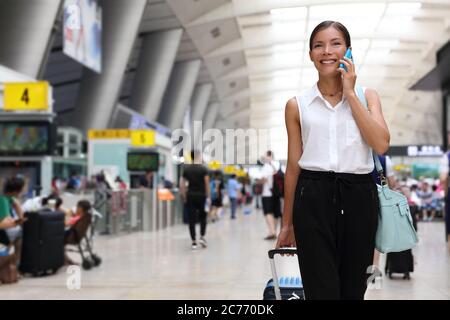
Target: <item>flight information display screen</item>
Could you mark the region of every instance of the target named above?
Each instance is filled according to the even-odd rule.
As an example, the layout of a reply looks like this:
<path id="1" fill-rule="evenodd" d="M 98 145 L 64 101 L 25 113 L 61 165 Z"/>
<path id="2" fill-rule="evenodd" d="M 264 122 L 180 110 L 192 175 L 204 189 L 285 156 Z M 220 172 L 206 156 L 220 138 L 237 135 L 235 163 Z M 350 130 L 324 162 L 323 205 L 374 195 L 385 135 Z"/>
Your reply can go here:
<path id="1" fill-rule="evenodd" d="M 50 155 L 52 146 L 51 147 L 52 140 L 51 123 L 47 122 L 33 122 L 0 122 L 0 155 L 4 156 L 27 155 Z"/>
<path id="2" fill-rule="evenodd" d="M 137 152 L 131 152 L 127 154 L 127 167 L 128 171 L 158 171 L 159 165 L 159 153 Z"/>

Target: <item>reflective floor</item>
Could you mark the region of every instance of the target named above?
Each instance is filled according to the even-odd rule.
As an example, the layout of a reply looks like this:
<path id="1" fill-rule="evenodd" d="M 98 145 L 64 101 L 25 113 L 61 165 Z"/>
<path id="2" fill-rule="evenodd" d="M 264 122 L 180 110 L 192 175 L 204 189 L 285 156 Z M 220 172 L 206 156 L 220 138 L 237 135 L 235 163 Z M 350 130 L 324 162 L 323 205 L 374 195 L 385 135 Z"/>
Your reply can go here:
<path id="1" fill-rule="evenodd" d="M 112 237 L 98 236 L 95 240 L 95 250 L 103 259 L 102 265 L 89 271 L 81 271 L 81 289 L 71 291 L 67 286 L 73 279 L 66 268 L 61 269 L 56 275 L 38 278 L 24 278 L 14 285 L 0 285 L 0 299 L 248 299 L 261 300 L 266 282 L 271 276 L 267 252 L 275 242 L 262 240 L 266 233 L 265 221 L 261 212 L 255 210 L 249 215 L 239 215 L 238 219 L 232 221 L 225 215 L 219 222 L 208 224 L 207 237 L 209 248 L 191 251 L 188 229 L 184 224 L 158 232 L 150 233 L 135 233 Z M 415 271 L 411 275 L 411 280 L 383 278 L 379 286 L 367 291 L 366 299 L 450 299 L 450 255 L 444 240 L 444 224 L 440 222 L 424 222 L 419 224 L 420 245 L 414 249 Z M 295 272 L 295 260 L 291 259 L 286 270 Z M 382 256 L 381 265 L 385 261 Z M 77 255 L 72 255 L 75 261 Z"/>

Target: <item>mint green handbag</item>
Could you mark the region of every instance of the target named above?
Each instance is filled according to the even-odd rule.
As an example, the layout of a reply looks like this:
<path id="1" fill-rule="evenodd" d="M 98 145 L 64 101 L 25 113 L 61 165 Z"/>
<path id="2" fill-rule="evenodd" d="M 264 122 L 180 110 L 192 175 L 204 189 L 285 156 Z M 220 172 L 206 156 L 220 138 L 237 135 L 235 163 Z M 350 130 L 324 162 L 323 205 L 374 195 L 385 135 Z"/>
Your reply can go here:
<path id="1" fill-rule="evenodd" d="M 381 253 L 398 252 L 411 249 L 418 243 L 418 237 L 414 227 L 407 199 L 403 194 L 389 189 L 381 164 L 377 155 L 372 150 L 373 160 L 381 181 L 381 185 L 377 185 L 380 208 L 378 227 L 376 235 L 376 249 Z M 357 85 L 356 89 L 358 97 L 364 107 L 368 107 L 364 93 L 361 87 Z"/>

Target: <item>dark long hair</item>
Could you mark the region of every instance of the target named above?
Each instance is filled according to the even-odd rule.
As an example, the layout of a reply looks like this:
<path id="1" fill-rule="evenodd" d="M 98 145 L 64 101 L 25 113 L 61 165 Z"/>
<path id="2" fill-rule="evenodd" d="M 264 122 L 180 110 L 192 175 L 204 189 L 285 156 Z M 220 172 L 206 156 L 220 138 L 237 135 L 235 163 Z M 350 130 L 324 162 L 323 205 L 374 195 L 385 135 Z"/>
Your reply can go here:
<path id="1" fill-rule="evenodd" d="M 339 31 L 343 34 L 346 45 L 347 48 L 352 46 L 351 45 L 351 38 L 349 33 L 347 29 L 344 25 L 339 22 L 335 21 L 323 21 L 315 27 L 311 34 L 309 44 L 310 51 L 312 51 L 312 46 L 314 38 L 318 32 L 319 32 L 330 27 L 332 27 Z"/>

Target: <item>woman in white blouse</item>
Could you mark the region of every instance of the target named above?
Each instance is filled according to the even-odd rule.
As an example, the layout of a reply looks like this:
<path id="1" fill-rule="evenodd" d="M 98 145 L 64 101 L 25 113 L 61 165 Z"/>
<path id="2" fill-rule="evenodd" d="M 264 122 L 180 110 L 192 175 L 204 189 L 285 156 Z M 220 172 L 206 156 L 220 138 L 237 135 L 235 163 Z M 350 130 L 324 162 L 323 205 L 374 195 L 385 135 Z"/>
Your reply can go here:
<path id="1" fill-rule="evenodd" d="M 288 159 L 285 182 L 285 202 L 283 216 L 283 227 L 278 237 L 277 248 L 296 246 L 306 299 L 364 299 L 368 279 L 370 275 L 375 243 L 379 206 L 376 187 L 370 174 L 374 167 L 371 150 L 383 155 L 389 147 L 390 135 L 382 113 L 380 100 L 376 91 L 371 89 L 364 90 L 368 111 L 359 100 L 355 90 L 356 74 L 353 61 L 344 57 L 346 50 L 352 46 L 348 30 L 339 22 L 323 21 L 313 31 L 310 38 L 310 58 L 318 72 L 319 80 L 313 87 L 288 101 L 285 110 L 285 118 L 288 135 Z M 346 69 L 338 67 L 342 63 Z"/>

